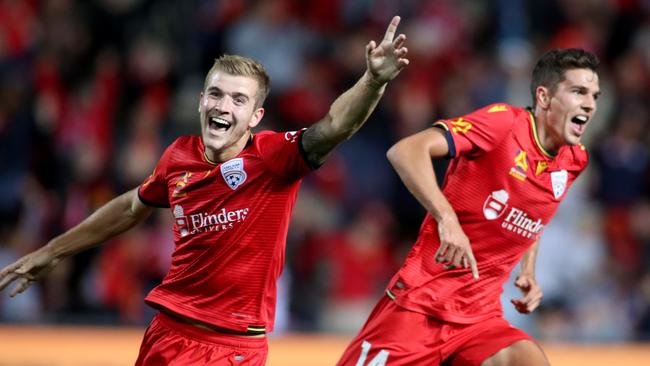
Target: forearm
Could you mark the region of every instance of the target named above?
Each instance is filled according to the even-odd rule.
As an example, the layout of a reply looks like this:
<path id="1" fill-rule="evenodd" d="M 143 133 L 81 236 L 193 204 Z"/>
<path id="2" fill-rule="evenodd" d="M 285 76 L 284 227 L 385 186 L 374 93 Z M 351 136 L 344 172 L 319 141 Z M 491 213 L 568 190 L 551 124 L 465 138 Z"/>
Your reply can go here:
<path id="1" fill-rule="evenodd" d="M 523 256 L 520 262 L 521 273 L 529 275 L 533 277 L 535 276 L 536 261 L 539 245 L 539 240 L 536 240 L 534 244 L 529 248 Z"/>
<path id="2" fill-rule="evenodd" d="M 129 229 L 146 218 L 153 210 L 147 207 L 134 200 L 138 200 L 136 190 L 134 189 L 119 196 L 108 202 L 79 224 L 49 242 L 44 249 L 52 252 L 55 257 L 62 259 L 95 246 Z"/>
<path id="3" fill-rule="evenodd" d="M 318 165 L 322 164 L 333 149 L 339 144 L 352 136 L 366 121 L 375 108 L 385 89 L 385 84 L 377 84 L 366 71 L 354 86 L 342 94 L 334 101 L 325 117 L 307 129 L 302 138 L 302 143 L 310 161 Z"/>
<path id="4" fill-rule="evenodd" d="M 338 143 L 352 136 L 366 121 L 378 103 L 385 90 L 386 84 L 379 83 L 373 79 L 367 70 L 354 86 L 338 97 L 331 106 L 328 114 L 330 129 L 330 138 Z"/>
<path id="5" fill-rule="evenodd" d="M 432 216 L 437 222 L 450 217 L 456 218 L 456 215 L 451 205 L 442 192 L 437 182 L 429 150 L 422 145 L 416 144 L 410 144 L 405 140 L 393 146 L 387 153 L 388 159 L 400 177 L 405 186 L 418 201 Z"/>

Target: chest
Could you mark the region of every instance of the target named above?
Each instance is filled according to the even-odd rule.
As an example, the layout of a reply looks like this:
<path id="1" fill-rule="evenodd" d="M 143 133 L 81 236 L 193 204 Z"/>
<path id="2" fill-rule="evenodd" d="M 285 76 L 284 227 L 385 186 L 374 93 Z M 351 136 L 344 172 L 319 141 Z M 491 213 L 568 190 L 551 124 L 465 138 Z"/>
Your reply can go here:
<path id="1" fill-rule="evenodd" d="M 559 156 L 555 159 L 550 159 L 544 156 L 535 145 L 522 143 L 512 137 L 488 153 L 474 158 L 462 158 L 452 164 L 448 177 L 450 182 L 463 191 L 458 197 L 462 207 L 473 211 L 488 220 L 494 220 L 501 218 L 514 222 L 534 222 L 547 223 L 552 216 L 579 172 L 574 169 Z"/>

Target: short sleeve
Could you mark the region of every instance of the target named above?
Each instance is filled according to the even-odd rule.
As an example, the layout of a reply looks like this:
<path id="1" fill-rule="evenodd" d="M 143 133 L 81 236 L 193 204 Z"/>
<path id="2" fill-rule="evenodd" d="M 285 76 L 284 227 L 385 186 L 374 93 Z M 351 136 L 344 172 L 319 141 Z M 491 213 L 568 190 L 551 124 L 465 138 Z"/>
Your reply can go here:
<path id="1" fill-rule="evenodd" d="M 151 175 L 145 179 L 138 189 L 138 196 L 141 202 L 148 206 L 164 208 L 170 207 L 168 194 L 167 173 L 170 156 L 176 144 L 176 142 L 167 148 L 159 160 Z"/>
<path id="2" fill-rule="evenodd" d="M 302 149 L 301 139 L 305 129 L 297 131 L 281 132 L 264 132 L 257 134 L 255 142 L 263 160 L 272 172 L 278 176 L 290 179 L 298 179 L 302 177 L 313 170 L 307 161 L 305 153 Z"/>
<path id="3" fill-rule="evenodd" d="M 454 119 L 446 119 L 435 122 L 433 126 L 443 128 L 446 132 L 449 145 L 450 157 L 461 156 L 478 156 L 490 151 L 495 147 L 511 132 L 515 119 L 515 113 L 512 106 L 505 104 L 492 104 L 461 117 Z"/>

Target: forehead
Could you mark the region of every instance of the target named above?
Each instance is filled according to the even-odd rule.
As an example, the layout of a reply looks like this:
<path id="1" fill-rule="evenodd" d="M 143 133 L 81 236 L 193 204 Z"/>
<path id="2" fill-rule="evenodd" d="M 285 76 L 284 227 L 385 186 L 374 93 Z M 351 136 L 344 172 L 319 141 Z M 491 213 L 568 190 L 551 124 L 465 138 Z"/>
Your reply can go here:
<path id="1" fill-rule="evenodd" d="M 565 71 L 564 76 L 564 80 L 560 84 L 570 87 L 575 86 L 585 87 L 593 90 L 594 91 L 599 91 L 599 78 L 597 73 L 590 69 L 570 69 Z"/>
<path id="2" fill-rule="evenodd" d="M 232 93 L 236 93 L 234 92 L 245 94 L 251 96 L 257 93 L 259 85 L 256 79 L 250 76 L 233 75 L 219 70 L 211 72 L 207 77 L 206 84 L 206 90 L 213 88 L 217 88 L 225 92 Z"/>

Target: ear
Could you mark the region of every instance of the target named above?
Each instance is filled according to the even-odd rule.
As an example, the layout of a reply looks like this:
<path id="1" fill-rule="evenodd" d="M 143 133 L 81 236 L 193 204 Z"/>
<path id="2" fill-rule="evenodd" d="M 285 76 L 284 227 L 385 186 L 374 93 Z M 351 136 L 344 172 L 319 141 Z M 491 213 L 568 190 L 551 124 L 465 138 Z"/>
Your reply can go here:
<path id="1" fill-rule="evenodd" d="M 202 91 L 200 94 L 198 109 L 199 114 L 201 111 L 201 105 L 203 102 L 203 97 L 204 95 Z"/>
<path id="2" fill-rule="evenodd" d="M 255 110 L 248 125 L 251 129 L 257 126 L 261 121 L 263 117 L 265 112 L 265 108 L 260 107 Z"/>
<path id="3" fill-rule="evenodd" d="M 551 97 L 549 89 L 543 86 L 538 86 L 536 89 L 536 93 L 535 93 L 537 105 L 538 105 L 543 109 L 548 109 L 550 105 L 550 101 Z"/>

